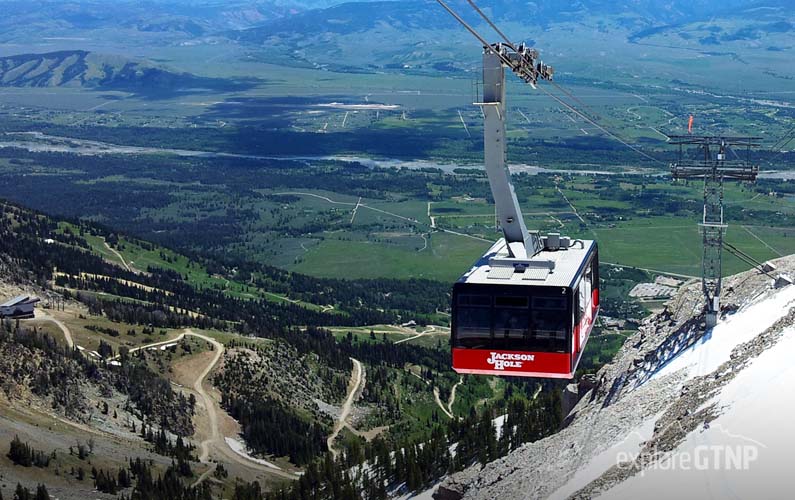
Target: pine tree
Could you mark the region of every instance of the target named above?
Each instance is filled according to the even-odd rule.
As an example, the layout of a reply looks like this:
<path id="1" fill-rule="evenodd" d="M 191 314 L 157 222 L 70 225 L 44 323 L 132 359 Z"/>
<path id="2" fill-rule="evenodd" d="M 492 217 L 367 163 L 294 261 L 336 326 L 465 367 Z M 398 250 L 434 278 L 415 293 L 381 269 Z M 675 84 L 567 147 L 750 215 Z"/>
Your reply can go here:
<path id="1" fill-rule="evenodd" d="M 120 468 L 117 476 L 119 488 L 129 488 L 131 485 L 131 480 L 126 468 Z"/>
<path id="2" fill-rule="evenodd" d="M 50 500 L 50 496 L 44 484 L 39 484 L 36 491 L 35 500 Z"/>
<path id="3" fill-rule="evenodd" d="M 33 461 L 32 452 L 30 447 L 27 443 L 23 443 L 16 434 L 10 444 L 10 448 L 7 457 L 17 465 L 20 465 L 26 467 L 30 467 Z"/>
<path id="4" fill-rule="evenodd" d="M 18 482 L 15 492 L 14 496 L 14 500 L 32 500 L 30 491 L 25 487 L 24 487 Z"/>

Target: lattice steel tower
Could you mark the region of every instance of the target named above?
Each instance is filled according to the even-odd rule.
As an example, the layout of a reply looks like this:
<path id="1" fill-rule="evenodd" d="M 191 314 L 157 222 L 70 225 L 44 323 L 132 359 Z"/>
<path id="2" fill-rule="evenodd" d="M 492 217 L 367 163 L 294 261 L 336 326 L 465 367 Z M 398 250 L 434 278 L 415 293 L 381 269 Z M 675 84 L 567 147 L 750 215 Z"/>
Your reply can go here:
<path id="1" fill-rule="evenodd" d="M 724 219 L 723 203 L 724 179 L 744 181 L 755 181 L 760 167 L 750 162 L 750 149 L 759 145 L 757 137 L 719 137 L 686 135 L 688 136 L 671 136 L 670 143 L 679 146 L 678 161 L 671 165 L 671 172 L 673 179 L 704 179 L 704 196 L 703 218 L 701 223 L 703 242 L 702 273 L 702 286 L 705 298 L 705 318 L 707 329 L 716 325 L 720 309 L 720 299 L 722 276 L 722 259 L 723 239 L 727 226 Z M 698 158 L 692 160 L 684 158 L 689 148 L 695 146 L 698 150 Z M 745 148 L 743 159 L 738 155 L 733 148 Z M 730 153 L 734 156 L 731 160 L 726 157 Z"/>

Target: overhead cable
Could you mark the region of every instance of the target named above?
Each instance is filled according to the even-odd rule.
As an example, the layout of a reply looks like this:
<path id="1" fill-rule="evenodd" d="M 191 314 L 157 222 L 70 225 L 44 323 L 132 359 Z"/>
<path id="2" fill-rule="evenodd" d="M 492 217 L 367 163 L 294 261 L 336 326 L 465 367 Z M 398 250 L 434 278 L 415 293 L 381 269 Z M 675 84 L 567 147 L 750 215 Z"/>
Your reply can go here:
<path id="1" fill-rule="evenodd" d="M 649 160 L 664 165 L 665 163 L 651 156 L 625 141 L 570 104 L 541 87 L 537 87 L 544 93 L 598 129 L 627 147 Z M 436 0 L 440 5 L 477 39 L 483 44 L 484 50 L 490 50 L 497 55 L 506 66 L 513 68 L 513 64 L 508 57 L 495 48 L 471 26 L 443 0 Z M 485 21 L 505 40 L 506 44 L 514 50 L 516 50 L 515 46 L 507 37 L 477 6 L 472 0 L 466 0 Z M 570 93 L 564 90 L 559 85 L 553 84 L 558 88 L 565 93 L 571 96 L 575 100 L 579 100 Z"/>

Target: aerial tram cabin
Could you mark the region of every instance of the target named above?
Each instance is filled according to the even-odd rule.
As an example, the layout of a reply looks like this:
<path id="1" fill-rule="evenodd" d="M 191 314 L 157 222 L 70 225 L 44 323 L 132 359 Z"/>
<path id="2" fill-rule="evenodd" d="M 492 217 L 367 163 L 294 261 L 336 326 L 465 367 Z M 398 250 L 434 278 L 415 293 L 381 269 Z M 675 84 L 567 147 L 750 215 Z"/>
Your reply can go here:
<path id="1" fill-rule="evenodd" d="M 544 250 L 535 257 L 554 266 L 524 267 L 504 266 L 495 261 L 508 254 L 505 240 L 498 241 L 453 287 L 452 344 L 453 368 L 459 373 L 554 378 L 573 378 L 599 309 L 598 249 L 595 241 L 585 240 L 569 242 L 567 238 L 558 238 L 563 245 L 557 249 Z M 559 237 L 551 235 L 541 241 L 546 244 Z"/>
<path id="2" fill-rule="evenodd" d="M 453 286 L 451 338 L 453 368 L 457 373 L 549 378 L 573 378 L 599 310 L 598 246 L 593 240 L 572 240 L 555 233 L 544 236 L 526 229 L 505 161 L 505 68 L 509 67 L 525 81 L 534 84 L 537 78 L 552 79 L 552 68 L 536 61 L 537 52 L 531 49 L 495 44 L 483 48 L 483 102 L 477 103 L 483 111 L 485 166 L 504 238 L 495 243 Z"/>

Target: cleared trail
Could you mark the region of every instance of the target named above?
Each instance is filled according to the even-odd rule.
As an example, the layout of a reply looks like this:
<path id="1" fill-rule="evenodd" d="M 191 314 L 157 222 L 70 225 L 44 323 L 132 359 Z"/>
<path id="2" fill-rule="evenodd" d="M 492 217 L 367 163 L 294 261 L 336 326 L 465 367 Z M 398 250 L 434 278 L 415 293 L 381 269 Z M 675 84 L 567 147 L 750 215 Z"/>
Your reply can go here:
<path id="1" fill-rule="evenodd" d="M 433 392 L 434 398 L 437 405 L 442 411 L 445 414 L 450 418 L 453 419 L 455 418 L 451 412 L 445 406 L 440 399 L 440 395 L 438 387 L 434 387 Z"/>
<path id="2" fill-rule="evenodd" d="M 341 431 L 346 425 L 346 421 L 350 413 L 355 397 L 362 387 L 363 383 L 363 366 L 357 359 L 350 358 L 353 363 L 353 368 L 348 388 L 348 392 L 339 417 L 335 424 L 332 432 L 327 439 L 327 445 L 329 450 L 335 458 L 339 455 L 339 451 L 334 446 L 334 441 Z"/>
<path id="3" fill-rule="evenodd" d="M 122 255 L 122 254 L 117 251 L 117 250 L 113 248 L 103 239 L 103 243 L 106 248 L 115 255 L 117 256 L 117 257 L 121 262 L 123 266 L 127 271 L 132 272 L 132 268 L 131 267 L 126 261 Z"/>
<path id="4" fill-rule="evenodd" d="M 130 349 L 130 353 L 171 344 L 178 342 L 186 336 L 192 336 L 208 342 L 214 347 L 214 355 L 205 368 L 198 374 L 191 387 L 198 396 L 207 413 L 207 417 L 209 424 L 208 435 L 199 444 L 199 462 L 210 464 L 210 469 L 201 475 L 193 484 L 198 484 L 206 479 L 215 468 L 215 463 L 209 461 L 212 454 L 229 461 L 257 471 L 275 475 L 288 479 L 295 480 L 298 476 L 280 469 L 272 465 L 266 465 L 265 461 L 254 459 L 237 452 L 230 447 L 221 431 L 219 414 L 224 411 L 216 400 L 212 398 L 205 388 L 204 384 L 208 376 L 217 365 L 225 351 L 224 345 L 211 337 L 187 329 L 174 338 L 145 345 Z"/>
<path id="5" fill-rule="evenodd" d="M 452 387 L 450 397 L 447 405 L 449 412 L 449 414 L 453 415 L 453 410 L 452 408 L 456 398 L 456 391 L 458 387 L 463 384 L 463 377 L 460 377 L 458 382 Z"/>
<path id="6" fill-rule="evenodd" d="M 48 321 L 53 323 L 60 328 L 65 338 L 66 343 L 70 349 L 73 349 L 75 345 L 73 339 L 70 329 L 64 323 L 50 315 L 46 312 L 42 310 L 37 310 L 36 314 L 36 318 L 41 320 Z"/>

